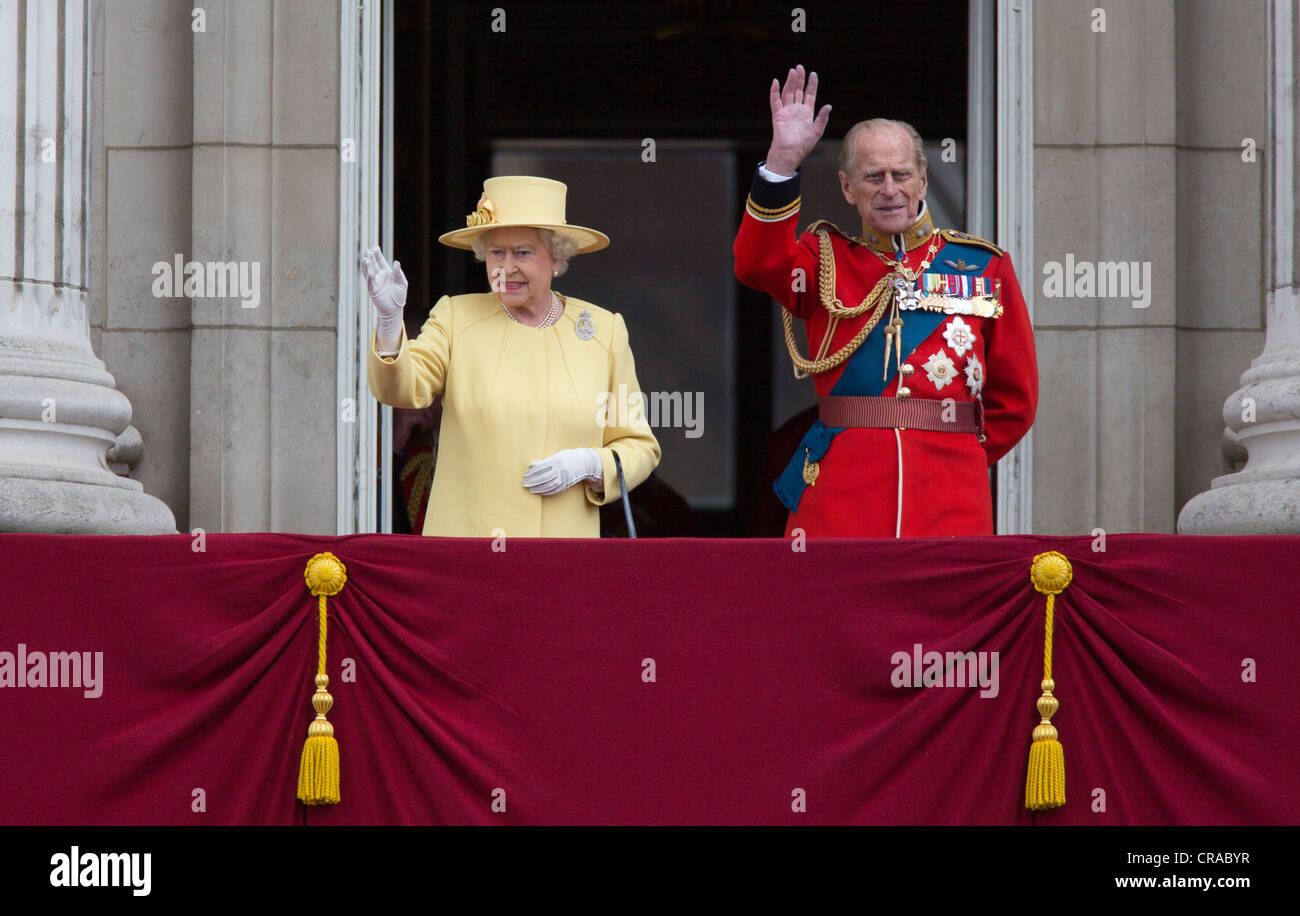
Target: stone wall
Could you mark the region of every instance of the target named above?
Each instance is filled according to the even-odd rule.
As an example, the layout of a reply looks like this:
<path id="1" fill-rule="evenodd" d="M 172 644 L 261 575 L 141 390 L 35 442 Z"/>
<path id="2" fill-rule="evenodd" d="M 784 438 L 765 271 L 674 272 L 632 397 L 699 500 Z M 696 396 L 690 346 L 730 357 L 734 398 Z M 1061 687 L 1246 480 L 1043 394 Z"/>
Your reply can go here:
<path id="1" fill-rule="evenodd" d="M 1262 217 L 1264 171 L 1259 162 L 1242 162 L 1242 140 L 1266 138 L 1266 21 L 1264 0 L 1235 2 L 1144 0 L 1105 3 L 1105 32 L 1089 4 L 1048 0 L 1035 3 L 1035 275 L 1021 279 L 1038 284 L 1035 316 L 1042 394 L 1035 434 L 1034 521 L 1038 533 L 1085 533 L 1096 527 L 1117 531 L 1173 532 L 1179 507 L 1230 467 L 1220 445 L 1222 403 L 1263 343 L 1262 250 L 1267 227 Z M 1077 261 L 1150 263 L 1150 304 L 1135 309 L 1132 295 L 1067 298 L 1044 294 L 1045 266 Z"/>
<path id="2" fill-rule="evenodd" d="M 337 308 L 339 4 L 330 0 L 213 0 L 202 5 L 203 20 L 194 18 L 195 4 L 174 0 L 100 0 L 94 3 L 95 57 L 92 158 L 92 340 L 133 404 L 144 441 L 143 459 L 133 474 L 170 506 L 183 530 L 335 532 L 335 380 Z M 155 297 L 153 264 L 172 261 L 177 253 L 187 262 L 231 262 L 258 279 L 255 308 L 232 296 Z"/>

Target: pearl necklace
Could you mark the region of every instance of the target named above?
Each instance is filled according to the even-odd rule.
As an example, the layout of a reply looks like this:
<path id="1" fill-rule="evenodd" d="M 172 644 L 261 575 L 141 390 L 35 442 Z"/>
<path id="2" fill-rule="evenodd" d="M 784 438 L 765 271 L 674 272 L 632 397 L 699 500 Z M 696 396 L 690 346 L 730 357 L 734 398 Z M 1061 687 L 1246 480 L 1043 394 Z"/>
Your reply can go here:
<path id="1" fill-rule="evenodd" d="M 561 313 L 560 301 L 556 293 L 553 290 L 551 295 L 552 303 L 544 320 L 539 325 L 533 326 L 539 329 L 550 327 L 557 321 Z M 510 319 L 517 324 L 523 324 L 503 302 L 501 302 L 502 308 Z"/>

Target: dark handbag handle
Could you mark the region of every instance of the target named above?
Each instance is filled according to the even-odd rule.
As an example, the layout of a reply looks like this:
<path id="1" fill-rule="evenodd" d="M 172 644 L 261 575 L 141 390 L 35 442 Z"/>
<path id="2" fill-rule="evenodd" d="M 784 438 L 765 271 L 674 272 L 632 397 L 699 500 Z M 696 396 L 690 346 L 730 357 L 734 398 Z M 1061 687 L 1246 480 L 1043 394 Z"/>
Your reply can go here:
<path id="1" fill-rule="evenodd" d="M 621 462 L 617 452 L 611 450 L 615 464 L 621 493 L 626 522 L 630 538 L 638 538 L 633 520 L 628 492 Z"/>

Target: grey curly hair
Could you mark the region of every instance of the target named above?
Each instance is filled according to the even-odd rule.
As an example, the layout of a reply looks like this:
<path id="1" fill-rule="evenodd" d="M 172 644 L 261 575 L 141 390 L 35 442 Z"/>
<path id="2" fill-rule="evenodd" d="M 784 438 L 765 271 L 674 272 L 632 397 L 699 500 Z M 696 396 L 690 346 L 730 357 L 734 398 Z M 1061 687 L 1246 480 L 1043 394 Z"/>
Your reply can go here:
<path id="1" fill-rule="evenodd" d="M 557 276 L 563 275 L 567 270 L 571 259 L 580 245 L 575 239 L 554 230 L 542 228 L 534 228 L 542 242 L 555 262 L 554 270 Z M 486 237 L 489 233 L 484 232 L 474 237 L 472 241 L 472 249 L 477 261 L 486 261 Z"/>

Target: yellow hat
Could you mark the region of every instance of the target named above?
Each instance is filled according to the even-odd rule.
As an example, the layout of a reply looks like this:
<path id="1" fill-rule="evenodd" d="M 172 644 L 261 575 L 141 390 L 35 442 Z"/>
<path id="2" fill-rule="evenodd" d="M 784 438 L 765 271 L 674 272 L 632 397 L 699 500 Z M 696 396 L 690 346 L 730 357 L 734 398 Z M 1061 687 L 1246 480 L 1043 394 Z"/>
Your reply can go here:
<path id="1" fill-rule="evenodd" d="M 564 183 L 545 178 L 526 176 L 506 176 L 487 179 L 484 183 L 484 190 L 476 209 L 466 217 L 467 227 L 443 234 L 439 239 L 440 243 L 460 249 L 472 249 L 473 238 L 496 228 L 523 227 L 551 229 L 571 238 L 579 244 L 576 254 L 601 250 L 609 244 L 609 238 L 599 231 L 579 226 L 571 226 L 565 222 L 565 206 L 567 187 Z"/>

